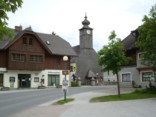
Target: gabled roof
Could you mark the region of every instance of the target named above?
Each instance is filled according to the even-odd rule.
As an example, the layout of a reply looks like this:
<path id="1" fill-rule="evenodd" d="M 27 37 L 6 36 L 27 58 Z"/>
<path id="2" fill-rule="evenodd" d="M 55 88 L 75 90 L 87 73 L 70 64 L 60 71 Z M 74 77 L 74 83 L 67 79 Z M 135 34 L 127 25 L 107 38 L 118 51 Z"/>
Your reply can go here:
<path id="1" fill-rule="evenodd" d="M 12 40 L 7 37 L 9 36 L 4 36 L 2 40 L 0 42 L 0 50 L 5 49 L 8 44 L 12 42 Z M 13 37 L 15 37 L 19 34 L 18 33 L 16 30 L 9 28 L 13 33 Z"/>
<path id="2" fill-rule="evenodd" d="M 9 47 L 21 37 L 25 34 L 26 34 L 26 33 L 35 35 L 36 34 L 32 31 L 24 30 L 22 31 L 13 33 L 15 34 L 13 39 L 10 39 L 10 40 L 6 38 L 6 39 L 3 39 L 0 43 L 3 43 L 5 41 L 3 40 L 7 40 L 8 44 L 2 49 L 7 49 Z"/>
<path id="3" fill-rule="evenodd" d="M 74 51 L 78 54 L 80 53 L 80 45 L 75 46 L 73 47 Z"/>
<path id="4" fill-rule="evenodd" d="M 136 48 L 136 42 L 138 35 L 138 30 L 137 29 L 133 31 L 131 31 L 131 33 L 121 42 L 123 42 L 124 48 L 126 51 L 129 50 Z"/>
<path id="5" fill-rule="evenodd" d="M 5 39 L 1 41 L 0 44 L 0 50 L 4 49 L 9 43 L 9 40 L 7 39 Z"/>
<path id="6" fill-rule="evenodd" d="M 26 29 L 18 33 L 14 33 L 16 34 L 13 40 L 11 41 L 8 40 L 10 39 L 3 39 L 0 43 L 0 50 L 5 49 L 7 49 L 9 47 L 17 40 L 26 33 L 35 35 L 36 37 L 42 44 L 49 53 L 57 55 L 63 55 L 72 56 L 76 56 L 76 53 L 75 52 L 69 43 L 60 37 L 56 35 L 50 34 L 46 34 L 33 32 L 31 28 L 26 28 Z"/>
<path id="7" fill-rule="evenodd" d="M 48 48 L 52 53 L 53 54 L 59 55 L 76 56 L 76 53 L 75 52 L 69 43 L 70 42 L 65 41 L 65 40 L 58 36 L 53 34 L 49 34 L 37 33 L 37 34 L 42 41 Z"/>

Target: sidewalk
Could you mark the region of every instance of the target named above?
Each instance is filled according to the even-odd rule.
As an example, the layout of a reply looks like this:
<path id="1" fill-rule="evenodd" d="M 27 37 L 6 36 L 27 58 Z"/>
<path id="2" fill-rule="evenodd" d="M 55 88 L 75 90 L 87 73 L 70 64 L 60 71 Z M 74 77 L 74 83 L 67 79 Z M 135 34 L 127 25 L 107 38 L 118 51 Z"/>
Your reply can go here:
<path id="1" fill-rule="evenodd" d="M 34 91 L 45 90 L 50 90 L 48 89 L 52 90 L 50 89 L 55 89 L 55 87 L 51 87 L 49 88 L 44 89 L 32 88 L 26 88 L 16 89 L 12 89 L 5 91 L 0 91 L 0 95 L 1 94 L 13 93 L 24 92 Z"/>
<path id="2" fill-rule="evenodd" d="M 152 117 L 156 117 L 155 109 L 156 107 L 156 99 L 146 99 L 140 100 L 124 101 L 108 102 L 90 103 L 89 101 L 91 98 L 105 95 L 114 94 L 117 92 L 117 89 L 106 90 L 96 91 L 78 94 L 69 97 L 71 97 L 75 99 L 74 101 L 64 105 L 51 105 L 53 104 L 46 105 L 49 103 L 41 105 L 37 107 L 32 108 L 16 114 L 10 117 L 88 117 L 86 116 L 93 117 L 148 117 L 148 116 Z M 122 94 L 123 93 L 132 91 L 132 89 L 126 89 L 128 88 L 124 89 L 121 89 Z"/>

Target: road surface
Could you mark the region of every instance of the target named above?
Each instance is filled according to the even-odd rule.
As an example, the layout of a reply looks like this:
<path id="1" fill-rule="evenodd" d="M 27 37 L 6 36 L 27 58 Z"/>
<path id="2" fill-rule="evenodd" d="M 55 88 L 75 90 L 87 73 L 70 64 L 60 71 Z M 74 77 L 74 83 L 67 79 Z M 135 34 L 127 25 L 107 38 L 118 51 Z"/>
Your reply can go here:
<path id="1" fill-rule="evenodd" d="M 63 97 L 64 94 L 63 93 L 61 88 L 49 88 L 45 89 L 30 89 L 24 90 L 6 91 L 0 91 L 0 117 L 8 117 L 15 113 L 17 113 L 23 110 L 36 106 L 43 104 L 50 101 L 58 99 Z M 80 93 L 85 92 L 96 90 L 101 90 L 108 89 L 116 87 L 117 86 L 87 86 L 87 87 L 69 88 L 68 94 L 67 94 L 68 96 L 71 95 Z"/>

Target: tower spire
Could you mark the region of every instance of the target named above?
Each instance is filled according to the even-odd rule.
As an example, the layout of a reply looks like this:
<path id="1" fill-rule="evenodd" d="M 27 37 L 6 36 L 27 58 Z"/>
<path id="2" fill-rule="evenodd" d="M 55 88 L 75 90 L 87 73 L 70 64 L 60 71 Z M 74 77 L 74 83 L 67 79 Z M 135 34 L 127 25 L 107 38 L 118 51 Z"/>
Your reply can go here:
<path id="1" fill-rule="evenodd" d="M 87 19 L 87 13 L 85 11 L 85 19 Z"/>
<path id="2" fill-rule="evenodd" d="M 85 18 L 83 22 L 81 23 L 85 26 L 83 27 L 89 28 L 88 25 L 90 24 L 90 20 L 89 22 L 87 18 L 87 13 L 85 11 L 85 17 L 83 18 Z"/>

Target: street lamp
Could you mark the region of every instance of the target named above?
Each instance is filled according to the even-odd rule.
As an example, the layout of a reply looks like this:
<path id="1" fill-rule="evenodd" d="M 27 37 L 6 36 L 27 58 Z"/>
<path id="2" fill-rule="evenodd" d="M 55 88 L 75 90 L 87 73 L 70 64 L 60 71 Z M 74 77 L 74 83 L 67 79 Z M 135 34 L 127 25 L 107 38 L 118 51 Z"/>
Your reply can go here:
<path id="1" fill-rule="evenodd" d="M 66 62 L 68 61 L 68 56 L 63 56 L 63 60 L 65 63 L 64 69 L 66 70 L 67 68 Z M 66 81 L 66 77 L 65 75 L 65 79 Z"/>
<path id="2" fill-rule="evenodd" d="M 65 70 L 67 70 L 67 66 L 68 56 L 63 56 L 63 61 L 65 62 L 64 69 Z M 66 96 L 67 88 L 65 88 L 64 90 L 63 88 L 64 94 L 64 101 L 66 101 Z M 64 73 L 65 77 L 64 81 L 66 82 L 66 72 L 65 75 Z M 65 85 L 69 85 L 65 83 L 64 85 Z M 67 87 L 68 86 L 66 86 L 66 87 Z"/>

